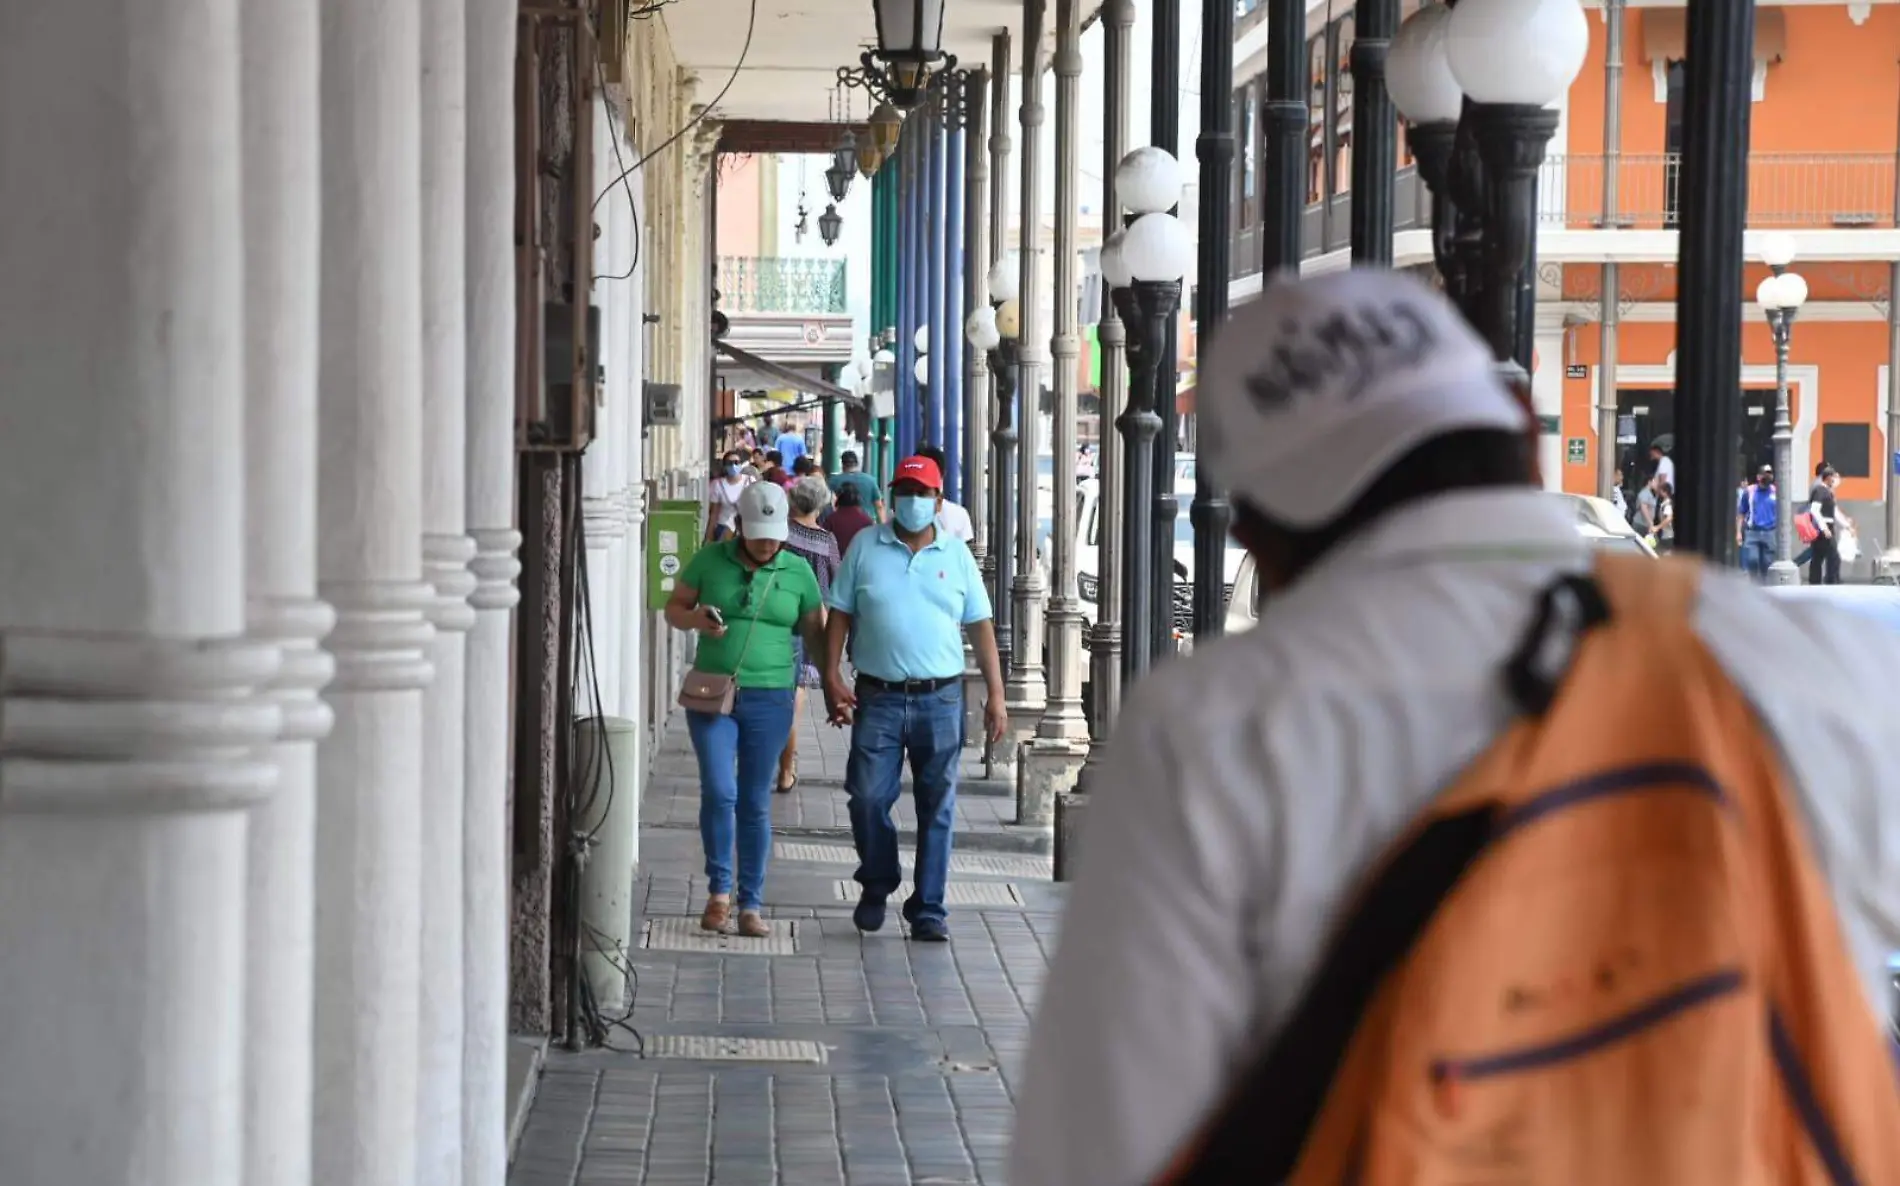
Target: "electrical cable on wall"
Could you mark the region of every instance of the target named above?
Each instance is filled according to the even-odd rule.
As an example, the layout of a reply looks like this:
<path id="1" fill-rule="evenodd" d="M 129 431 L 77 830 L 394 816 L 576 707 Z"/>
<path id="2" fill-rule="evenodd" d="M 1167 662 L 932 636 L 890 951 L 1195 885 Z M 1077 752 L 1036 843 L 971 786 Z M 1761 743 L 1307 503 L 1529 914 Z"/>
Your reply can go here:
<path id="1" fill-rule="evenodd" d="M 724 98 L 736 81 L 746 63 L 753 40 L 758 12 L 758 0 L 751 0 L 746 34 L 737 63 L 720 91 L 694 116 L 683 126 L 653 149 L 645 153 L 602 191 L 593 202 L 594 207 L 629 174 L 669 147 L 702 122 Z"/>
<path id="2" fill-rule="evenodd" d="M 605 103 L 611 140 L 616 162 L 623 169 L 617 181 L 625 190 L 632 221 L 633 255 L 626 272 L 612 276 L 597 274 L 590 279 L 590 283 L 604 279 L 614 281 L 630 279 L 639 266 L 642 237 L 640 227 L 638 207 L 631 187 L 630 176 L 633 169 L 628 167 L 621 149 L 622 130 L 615 128 L 614 116 L 616 104 L 610 101 Z M 595 66 L 599 91 L 603 96 L 607 95 L 604 71 L 597 55 Z M 605 192 L 611 192 L 614 186 L 610 185 Z M 600 202 L 597 197 L 595 207 Z"/>

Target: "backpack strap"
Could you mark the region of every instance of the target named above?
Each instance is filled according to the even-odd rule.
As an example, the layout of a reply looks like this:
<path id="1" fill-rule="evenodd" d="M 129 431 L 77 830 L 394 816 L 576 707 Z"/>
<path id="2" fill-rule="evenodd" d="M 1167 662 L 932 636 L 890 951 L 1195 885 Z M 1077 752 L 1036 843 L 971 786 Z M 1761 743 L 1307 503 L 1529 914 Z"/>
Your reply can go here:
<path id="1" fill-rule="evenodd" d="M 1238 1182 L 1279 1183 L 1290 1178 L 1361 1021 L 1387 974 L 1402 963 L 1442 903 L 1494 836 L 1498 806 L 1485 804 L 1458 814 L 1438 818 L 1421 828 L 1390 859 L 1328 947 L 1327 954 L 1297 1007 L 1281 1026 L 1269 1050 L 1245 1075 L 1201 1134 L 1157 1181 L 1165 1186 L 1231 1186 Z"/>

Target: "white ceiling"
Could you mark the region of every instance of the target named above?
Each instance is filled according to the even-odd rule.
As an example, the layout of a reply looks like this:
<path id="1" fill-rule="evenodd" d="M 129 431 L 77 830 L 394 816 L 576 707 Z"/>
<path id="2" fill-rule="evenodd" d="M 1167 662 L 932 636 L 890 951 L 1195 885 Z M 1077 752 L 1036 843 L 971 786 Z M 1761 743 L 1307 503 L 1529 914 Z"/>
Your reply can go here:
<path id="1" fill-rule="evenodd" d="M 660 11 L 678 61 L 699 74 L 699 102 L 707 102 L 732 83 L 714 110 L 715 118 L 784 121 L 823 121 L 830 117 L 837 67 L 856 66 L 862 50 L 875 47 L 876 27 L 872 0 L 677 0 Z M 947 0 L 943 43 L 963 67 L 989 64 L 992 34 L 1002 29 L 1020 31 L 1022 5 L 1018 0 Z M 850 91 L 850 114 L 861 121 L 874 105 L 863 90 Z M 735 78 L 754 3 L 758 7 L 751 45 Z M 1046 24 L 1054 18 L 1054 2 L 1049 0 Z M 1020 45 L 1012 44 L 1012 57 L 1020 63 Z"/>

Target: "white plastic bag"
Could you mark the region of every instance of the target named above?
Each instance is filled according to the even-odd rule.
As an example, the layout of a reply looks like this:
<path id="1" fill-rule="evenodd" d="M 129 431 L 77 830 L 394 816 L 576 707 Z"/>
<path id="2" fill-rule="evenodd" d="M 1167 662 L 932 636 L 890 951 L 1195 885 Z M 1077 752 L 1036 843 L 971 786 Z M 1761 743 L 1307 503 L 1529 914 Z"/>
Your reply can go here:
<path id="1" fill-rule="evenodd" d="M 1840 558 L 1843 563 L 1851 563 L 1858 559 L 1860 552 L 1856 533 L 1850 528 L 1843 526 L 1838 529 L 1839 538 L 1838 547 Z"/>

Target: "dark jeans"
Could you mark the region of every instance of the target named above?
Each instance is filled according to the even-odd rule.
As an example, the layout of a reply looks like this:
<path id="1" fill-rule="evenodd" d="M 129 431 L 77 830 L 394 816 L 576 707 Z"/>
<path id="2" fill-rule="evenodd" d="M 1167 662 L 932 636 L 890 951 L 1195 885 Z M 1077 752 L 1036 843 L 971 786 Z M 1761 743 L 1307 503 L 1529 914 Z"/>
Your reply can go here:
<path id="1" fill-rule="evenodd" d="M 1765 581 L 1770 567 L 1776 556 L 1777 544 L 1775 528 L 1747 528 L 1744 533 L 1740 554 L 1742 568 L 1759 582 Z"/>
<path id="2" fill-rule="evenodd" d="M 946 919 L 944 900 L 952 842 L 958 770 L 963 730 L 963 692 L 960 680 L 934 692 L 911 694 L 873 689 L 861 681 L 857 686 L 858 701 L 846 776 L 851 823 L 860 864 L 855 878 L 869 896 L 886 897 L 898 889 L 901 879 L 897 830 L 891 815 L 899 796 L 906 753 L 909 758 L 918 825 L 913 894 L 903 907 L 908 921 Z"/>
<path id="3" fill-rule="evenodd" d="M 1823 535 L 1816 538 L 1811 545 L 1809 568 L 1809 584 L 1820 584 L 1837 585 L 1841 583 L 1841 562 L 1836 537 Z"/>
<path id="4" fill-rule="evenodd" d="M 780 758 L 793 726 L 795 688 L 737 690 L 732 715 L 687 711 L 687 724 L 699 766 L 701 793 L 699 820 L 709 894 L 734 894 L 739 910 L 759 910 L 771 843 L 771 801 Z M 735 894 L 733 865 L 735 848 L 738 868 Z"/>

